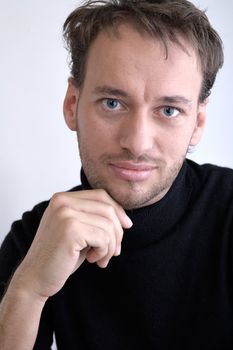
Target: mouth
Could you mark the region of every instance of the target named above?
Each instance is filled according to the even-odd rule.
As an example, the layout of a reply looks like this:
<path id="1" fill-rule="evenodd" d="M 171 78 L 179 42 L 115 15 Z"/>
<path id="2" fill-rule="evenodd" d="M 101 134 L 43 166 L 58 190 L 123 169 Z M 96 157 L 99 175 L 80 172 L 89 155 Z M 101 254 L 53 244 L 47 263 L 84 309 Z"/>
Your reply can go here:
<path id="1" fill-rule="evenodd" d="M 119 178 L 123 180 L 137 182 L 144 181 L 148 179 L 151 175 L 154 170 L 158 168 L 157 166 L 148 164 L 138 163 L 129 162 L 125 162 L 121 161 L 123 162 L 109 163 L 111 169 L 115 175 Z"/>

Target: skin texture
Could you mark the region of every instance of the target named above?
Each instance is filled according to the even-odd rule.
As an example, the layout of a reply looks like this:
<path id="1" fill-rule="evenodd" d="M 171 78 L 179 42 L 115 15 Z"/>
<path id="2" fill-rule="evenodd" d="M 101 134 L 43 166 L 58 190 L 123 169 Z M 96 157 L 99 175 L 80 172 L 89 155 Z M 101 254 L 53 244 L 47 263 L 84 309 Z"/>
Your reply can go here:
<path id="1" fill-rule="evenodd" d="M 165 59 L 164 50 L 160 42 L 142 35 L 126 25 L 121 25 L 117 36 L 101 33 L 90 48 L 86 68 L 85 80 L 82 89 L 78 89 L 70 78 L 64 104 L 64 115 L 68 127 L 77 133 L 82 164 L 93 190 L 54 194 L 43 216 L 34 240 L 27 254 L 13 276 L 11 282 L 0 306 L 0 349 L 5 350 L 28 350 L 33 348 L 43 307 L 47 299 L 61 289 L 68 278 L 86 259 L 102 268 L 106 267 L 112 258 L 120 254 L 123 230 L 131 227 L 132 223 L 123 209 L 145 206 L 160 200 L 170 188 L 182 164 L 189 146 L 194 146 L 199 142 L 204 128 L 206 102 L 198 105 L 198 100 L 202 79 L 201 73 L 196 55 L 187 44 L 189 55 L 179 47 L 169 44 L 169 58 Z"/>
<path id="2" fill-rule="evenodd" d="M 182 165 L 189 146 L 195 146 L 199 141 L 204 127 L 206 101 L 198 105 L 198 99 L 202 81 L 202 75 L 196 55 L 192 48 L 186 43 L 189 54 L 176 45 L 169 44 L 168 59 L 165 58 L 164 48 L 160 42 L 139 33 L 129 26 L 121 25 L 118 30 L 118 35 L 101 33 L 92 45 L 89 52 L 84 83 L 81 89 L 77 89 L 71 79 L 64 104 L 64 111 L 66 122 L 70 129 L 77 132 L 81 161 L 88 179 L 93 188 L 103 188 L 124 208 L 130 209 L 144 206 L 155 202 L 162 198 L 170 188 Z"/>

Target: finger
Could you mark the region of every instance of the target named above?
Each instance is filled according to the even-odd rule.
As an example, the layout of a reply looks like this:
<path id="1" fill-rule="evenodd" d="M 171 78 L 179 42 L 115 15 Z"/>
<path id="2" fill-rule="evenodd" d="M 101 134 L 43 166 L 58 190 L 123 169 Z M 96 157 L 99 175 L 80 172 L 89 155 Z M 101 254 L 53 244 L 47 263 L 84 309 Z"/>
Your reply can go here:
<path id="1" fill-rule="evenodd" d="M 114 254 L 116 245 L 116 241 L 113 234 L 108 234 L 102 229 L 97 228 L 99 227 L 91 227 L 90 225 L 86 226 L 86 241 L 90 248 L 87 252 L 86 255 L 86 259 L 91 263 L 97 263 L 100 261 L 105 260 L 107 263 L 111 259 Z"/>
<path id="2" fill-rule="evenodd" d="M 105 190 L 99 189 L 94 190 L 77 191 L 66 193 L 58 193 L 53 196 L 52 199 L 59 206 L 71 206 L 78 209 L 79 201 L 76 200 L 89 200 L 94 202 L 98 202 L 108 204 L 114 208 L 117 216 L 123 228 L 129 228 L 132 226 L 132 222 L 125 212 L 123 208 L 113 199 L 109 195 Z M 71 199 L 72 198 L 75 200 L 71 201 Z M 91 210 L 90 206 L 89 210 Z M 84 209 L 88 210 L 88 208 Z"/>
<path id="3" fill-rule="evenodd" d="M 65 209 L 69 212 L 69 216 L 63 219 L 58 228 L 60 239 L 64 237 L 62 246 L 67 248 L 72 256 L 77 255 L 79 261 L 80 255 L 85 248 L 90 248 L 85 256 L 89 262 L 96 262 L 104 258 L 108 260 L 115 254 L 117 245 L 116 230 L 112 221 L 97 215 L 88 213 L 74 211 L 70 209 Z"/>
<path id="4" fill-rule="evenodd" d="M 101 229 L 107 233 L 105 234 L 112 234 L 114 235 L 114 239 L 115 245 L 114 255 L 117 256 L 120 254 L 121 248 L 121 244 L 124 232 L 120 223 L 115 213 L 113 208 L 107 205 L 106 205 L 108 210 L 110 210 L 109 215 L 108 217 L 104 217 L 94 213 L 77 212 L 77 217 L 80 222 L 84 224 L 88 224 Z"/>
<path id="5" fill-rule="evenodd" d="M 85 199 L 86 193 L 84 192 L 88 192 L 92 191 L 93 199 L 100 202 L 107 203 L 112 206 L 115 210 L 121 224 L 123 228 L 130 228 L 132 225 L 133 224 L 131 220 L 127 215 L 124 210 L 105 190 L 101 189 L 95 189 L 97 190 L 81 191 Z"/>
<path id="6" fill-rule="evenodd" d="M 85 248 L 81 251 L 80 252 L 79 258 L 72 273 L 74 273 L 81 265 L 85 260 L 86 258 L 87 253 L 90 249 L 90 247 L 87 247 Z"/>
<path id="7" fill-rule="evenodd" d="M 63 194 L 57 194 L 54 199 L 51 205 L 53 209 L 55 208 L 56 213 L 60 217 L 64 217 L 64 218 L 70 214 L 69 211 L 73 210 L 77 212 L 77 218 L 79 219 L 81 212 L 86 213 L 89 215 L 91 214 L 100 216 L 104 219 L 110 220 L 114 223 L 115 233 L 116 231 L 117 248 L 115 254 L 119 256 L 122 238 L 123 234 L 123 230 L 118 216 L 115 208 L 111 204 L 104 202 L 97 201 L 89 198 L 90 196 L 86 198 L 76 198 L 76 196 L 70 196 L 68 197 Z M 86 216 L 85 224 L 90 222 L 89 216 Z M 91 191 L 85 191 L 88 192 L 93 192 Z M 54 203 L 55 198 L 56 202 Z"/>

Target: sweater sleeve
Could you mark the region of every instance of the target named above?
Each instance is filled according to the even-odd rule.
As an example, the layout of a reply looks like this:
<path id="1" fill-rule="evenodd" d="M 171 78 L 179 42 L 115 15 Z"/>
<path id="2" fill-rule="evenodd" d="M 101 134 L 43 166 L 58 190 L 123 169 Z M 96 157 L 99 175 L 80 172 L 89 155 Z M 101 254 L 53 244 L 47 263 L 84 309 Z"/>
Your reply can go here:
<path id="1" fill-rule="evenodd" d="M 32 211 L 24 213 L 21 220 L 16 221 L 13 223 L 10 231 L 3 241 L 0 248 L 0 300 L 1 300 L 6 290 L 12 276 L 20 263 L 27 253 L 35 236 L 37 230 L 42 216 L 48 204 L 48 200 L 47 202 L 43 202 L 34 207 Z M 42 312 L 39 330 L 34 350 L 47 350 L 51 349 L 53 334 L 53 328 L 52 315 L 51 317 L 49 302 L 47 302 Z"/>

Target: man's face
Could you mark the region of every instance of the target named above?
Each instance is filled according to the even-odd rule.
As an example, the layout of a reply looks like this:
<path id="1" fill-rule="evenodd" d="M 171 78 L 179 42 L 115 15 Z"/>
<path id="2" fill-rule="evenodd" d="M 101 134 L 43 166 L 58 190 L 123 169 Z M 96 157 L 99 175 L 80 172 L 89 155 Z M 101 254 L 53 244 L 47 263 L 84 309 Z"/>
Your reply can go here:
<path id="1" fill-rule="evenodd" d="M 80 92 L 70 83 L 64 105 L 64 111 L 67 123 L 71 129 L 77 131 L 81 161 L 85 173 L 92 187 L 105 189 L 110 195 L 126 209 L 141 207 L 155 202 L 162 198 L 170 188 L 182 165 L 189 146 L 197 144 L 199 140 L 203 129 L 205 117 L 205 104 L 199 105 L 198 99 L 202 81 L 202 76 L 196 55 L 192 49 L 188 46 L 188 53 L 183 51 L 179 46 L 169 43 L 167 59 L 165 55 L 164 48 L 160 42 L 140 34 L 129 26 L 121 25 L 117 36 L 101 33 L 94 42 L 89 50 L 84 84 Z"/>

